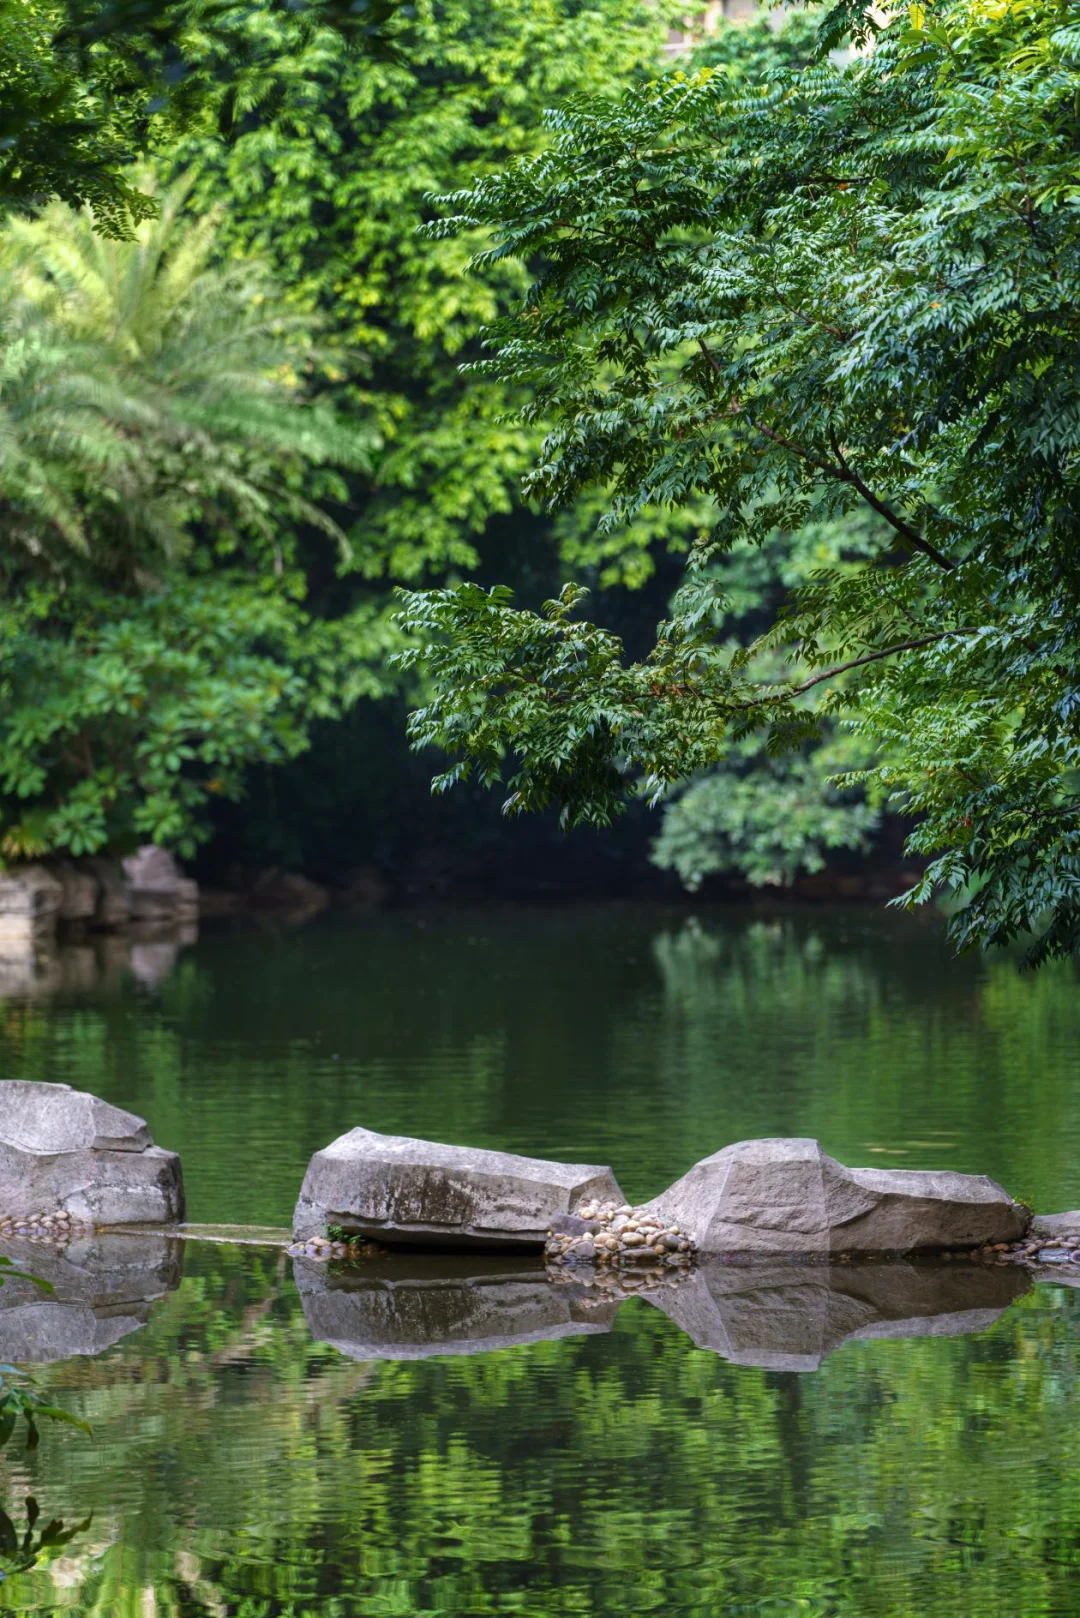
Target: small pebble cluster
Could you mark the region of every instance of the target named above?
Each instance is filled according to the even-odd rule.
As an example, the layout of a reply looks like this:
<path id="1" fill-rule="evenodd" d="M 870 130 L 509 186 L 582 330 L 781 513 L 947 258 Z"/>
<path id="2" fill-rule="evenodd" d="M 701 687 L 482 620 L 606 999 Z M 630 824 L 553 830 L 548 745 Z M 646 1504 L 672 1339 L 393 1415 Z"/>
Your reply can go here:
<path id="1" fill-rule="evenodd" d="M 640 1209 L 608 1202 L 585 1202 L 574 1213 L 558 1216 L 549 1227 L 544 1255 L 550 1264 L 634 1266 L 646 1264 L 665 1267 L 690 1265 L 695 1252 L 694 1245 L 676 1224 L 665 1224 L 663 1220 Z"/>
<path id="2" fill-rule="evenodd" d="M 1030 1235 L 1019 1242 L 994 1244 L 979 1250 L 978 1256 L 987 1261 L 1005 1264 L 1021 1264 L 1027 1266 L 1041 1266 L 1050 1264 L 1080 1266 L 1080 1231 L 1066 1236 L 1042 1238 L 1036 1235 Z"/>
<path id="3" fill-rule="evenodd" d="M 293 1242 L 286 1250 L 289 1256 L 308 1258 L 324 1261 L 339 1259 L 357 1260 L 383 1257 L 387 1250 L 374 1242 L 358 1237 L 351 1240 L 335 1239 L 326 1237 L 313 1237 L 301 1242 Z"/>
<path id="4" fill-rule="evenodd" d="M 94 1227 L 75 1218 L 65 1211 L 16 1217 L 8 1215 L 0 1216 L 0 1239 L 14 1237 L 34 1241 L 45 1241 L 62 1246 L 71 1240 L 91 1234 Z"/>

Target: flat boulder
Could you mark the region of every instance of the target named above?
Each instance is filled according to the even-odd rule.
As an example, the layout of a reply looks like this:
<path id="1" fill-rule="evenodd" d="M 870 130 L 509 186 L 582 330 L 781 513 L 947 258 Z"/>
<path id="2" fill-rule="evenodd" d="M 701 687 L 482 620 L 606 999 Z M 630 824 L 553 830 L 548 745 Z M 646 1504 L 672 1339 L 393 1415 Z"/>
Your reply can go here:
<path id="1" fill-rule="evenodd" d="M 813 1138 L 773 1138 L 734 1143 L 700 1162 L 643 1209 L 678 1227 L 702 1255 L 877 1254 L 955 1250 L 1020 1239 L 1030 1222 L 1030 1212 L 988 1177 L 943 1170 L 848 1169 L 824 1152 Z"/>
<path id="2" fill-rule="evenodd" d="M 459 1248 L 541 1247 L 554 1217 L 574 1212 L 579 1203 L 598 1198 L 624 1200 L 610 1168 L 528 1158 L 513 1154 L 384 1135 L 357 1127 L 312 1156 L 294 1213 L 294 1234 L 297 1240 L 323 1234 L 330 1225 L 392 1245 Z"/>
<path id="3" fill-rule="evenodd" d="M 10 1080 L 0 1082 L 0 1219 L 29 1222 L 63 1213 L 82 1225 L 171 1224 L 183 1218 L 184 1200 L 179 1156 L 155 1146 L 143 1119 L 66 1085 Z"/>

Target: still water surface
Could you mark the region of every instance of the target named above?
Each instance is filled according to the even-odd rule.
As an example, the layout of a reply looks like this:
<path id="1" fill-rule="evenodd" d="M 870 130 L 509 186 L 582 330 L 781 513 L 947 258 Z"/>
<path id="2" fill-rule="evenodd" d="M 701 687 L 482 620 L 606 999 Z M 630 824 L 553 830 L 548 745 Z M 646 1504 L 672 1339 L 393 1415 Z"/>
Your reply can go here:
<path id="1" fill-rule="evenodd" d="M 0 1607 L 19 1612 L 189 1618 L 409 1618 L 612 1614 L 1028 1615 L 1080 1613 L 1080 1290 L 1044 1284 L 1018 1298 L 962 1299 L 977 1330 L 962 1336 L 852 1337 L 806 1373 L 730 1361 L 680 1328 L 700 1315 L 640 1299 L 574 1317 L 592 1330 L 470 1355 L 353 1359 L 358 1344 L 297 1290 L 288 1261 L 273 1252 L 188 1246 L 146 1323 L 103 1351 L 43 1366 L 38 1381 L 94 1425 L 94 1439 L 50 1429 L 37 1453 L 2 1452 L 3 1502 L 18 1527 L 28 1492 L 48 1515 L 86 1524 L 54 1563 L 0 1585 Z M 143 1113 L 159 1141 L 182 1151 L 192 1219 L 286 1224 L 309 1153 L 351 1125 L 612 1164 L 628 1196 L 645 1198 L 722 1143 L 759 1134 L 811 1134 L 846 1162 L 989 1171 L 1045 1211 L 1080 1206 L 1080 992 L 1070 969 L 1021 979 L 1009 961 L 952 961 L 934 926 L 863 911 L 723 912 L 593 907 L 390 915 L 284 933 L 219 931 L 178 957 L 140 955 L 135 974 L 87 954 L 0 998 L 0 1076 L 69 1081 Z"/>

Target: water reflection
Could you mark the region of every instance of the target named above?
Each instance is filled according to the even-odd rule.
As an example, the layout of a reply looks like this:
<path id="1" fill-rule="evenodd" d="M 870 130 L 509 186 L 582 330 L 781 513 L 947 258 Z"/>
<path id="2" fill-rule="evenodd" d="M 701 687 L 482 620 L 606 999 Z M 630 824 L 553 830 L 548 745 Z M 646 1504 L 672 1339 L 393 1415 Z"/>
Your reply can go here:
<path id="1" fill-rule="evenodd" d="M 987 1331 L 1032 1284 L 1025 1270 L 974 1263 L 813 1265 L 785 1262 L 703 1265 L 690 1272 L 638 1284 L 624 1274 L 583 1270 L 576 1276 L 549 1277 L 540 1263 L 460 1259 L 398 1259 L 354 1269 L 333 1269 L 297 1261 L 293 1270 L 311 1335 L 354 1359 L 413 1359 L 450 1354 L 474 1354 L 612 1329 L 619 1308 L 631 1297 L 642 1297 L 665 1313 L 697 1347 L 714 1351 L 732 1364 L 798 1372 L 817 1370 L 828 1354 L 854 1340 L 963 1335 Z"/>
<path id="2" fill-rule="evenodd" d="M 199 932 L 194 923 L 182 926 L 134 926 L 117 933 L 103 933 L 61 942 L 49 939 L 16 951 L 6 946 L 0 956 L 0 1000 L 51 1001 L 101 993 L 114 994 L 128 982 L 149 989 L 158 988 L 174 971 L 182 951 L 196 944 Z"/>
<path id="3" fill-rule="evenodd" d="M 907 1263 L 804 1266 L 791 1264 L 701 1265 L 681 1288 L 647 1296 L 700 1347 L 710 1349 L 734 1364 L 800 1372 L 817 1370 L 828 1354 L 854 1340 L 965 1335 L 986 1331 L 1033 1284 L 1026 1272 L 1013 1268 L 961 1262 L 951 1264 Z"/>
<path id="4" fill-rule="evenodd" d="M 0 1361 L 37 1366 L 81 1356 L 96 1356 L 147 1322 L 153 1305 L 181 1284 L 183 1243 L 175 1238 L 151 1235 L 94 1235 L 57 1249 L 42 1242 L 9 1240 L 0 1249 L 25 1272 L 50 1286 L 47 1294 L 31 1280 L 9 1272 L 0 1291 Z"/>

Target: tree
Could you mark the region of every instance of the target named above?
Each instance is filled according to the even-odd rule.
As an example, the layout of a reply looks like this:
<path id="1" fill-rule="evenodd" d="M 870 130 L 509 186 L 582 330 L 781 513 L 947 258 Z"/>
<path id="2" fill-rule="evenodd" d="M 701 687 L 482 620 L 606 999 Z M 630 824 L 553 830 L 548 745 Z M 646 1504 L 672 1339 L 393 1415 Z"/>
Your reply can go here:
<path id="1" fill-rule="evenodd" d="M 421 0 L 409 24 L 408 54 L 375 63 L 357 55 L 326 29 L 298 46 L 284 17 L 261 9 L 244 23 L 251 49 L 277 64 L 273 90 L 229 141 L 214 131 L 196 132 L 174 149 L 172 163 L 197 171 L 196 201 L 203 207 L 224 205 L 220 239 L 225 249 L 265 258 L 302 307 L 315 309 L 342 351 L 322 385 L 338 405 L 373 421 L 383 442 L 371 478 L 353 486 L 358 509 L 350 531 L 358 572 L 367 580 L 414 580 L 477 567 L 479 545 L 492 518 L 522 509 L 517 486 L 539 444 L 539 432 L 510 419 L 517 391 L 496 379 L 460 376 L 461 361 L 478 356 L 480 329 L 518 304 L 527 283 L 521 267 L 507 261 L 468 276 L 469 254 L 487 239 L 482 231 L 455 240 L 418 236 L 417 228 L 434 217 L 429 194 L 468 185 L 543 144 L 542 110 L 549 102 L 588 92 L 601 96 L 658 68 L 665 9 L 637 0 L 446 0 Z"/>
<path id="2" fill-rule="evenodd" d="M 336 468 L 368 465 L 372 441 L 305 398 L 301 378 L 317 357 L 309 319 L 287 308 L 275 283 L 254 263 L 212 266 L 215 216 L 184 217 L 184 186 L 177 186 L 129 241 L 102 238 L 92 215 L 55 204 L 38 219 L 11 222 L 0 246 L 0 294 L 9 313 L 0 364 L 0 837 L 0 851 L 12 858 L 63 849 L 79 854 L 150 838 L 189 854 L 203 833 L 206 806 L 215 796 L 239 794 L 249 763 L 291 757 L 305 747 L 311 722 L 382 686 L 374 666 L 385 652 L 386 635 L 369 612 L 317 624 L 304 609 L 305 580 L 295 560 L 296 530 L 316 526 L 342 548 L 347 541 L 325 506 L 345 495 Z"/>
<path id="3" fill-rule="evenodd" d="M 686 584 L 646 661 L 628 666 L 615 636 L 572 615 L 581 593 L 571 588 L 537 615 L 473 585 L 406 598 L 404 626 L 428 644 L 405 663 L 426 661 L 435 694 L 412 720 L 412 737 L 458 755 L 442 786 L 472 771 L 495 782 L 512 754 L 508 809 L 560 803 L 569 822 L 606 823 L 639 779 L 652 799 L 759 732 L 775 750 L 803 742 L 819 722 L 798 700 L 815 690 L 821 708 L 880 749 L 880 762 L 839 782 L 865 785 L 919 820 L 908 847 L 933 857 L 909 904 L 946 889 L 964 900 L 949 925 L 960 946 L 1033 935 L 1028 960 L 1072 953 L 1080 942 L 1080 693 L 1077 680 L 1078 420 L 1072 383 L 1080 356 L 1077 149 L 1080 96 L 1080 23 L 1064 0 L 943 0 L 892 21 L 864 56 L 772 71 L 752 87 L 709 69 L 552 114 L 552 147 L 448 200 L 454 215 L 431 228 L 436 240 L 493 229 L 497 243 L 477 259 L 481 270 L 523 258 L 541 266 L 520 309 L 492 325 L 483 377 L 533 392 L 526 419 L 553 421 L 527 490 L 558 505 L 592 484 L 611 486 L 607 523 L 708 497 L 716 519 L 691 553 Z M 841 521 L 869 508 L 889 534 L 861 569 L 824 565 L 753 646 L 732 651 L 714 636 L 714 556 L 812 520 Z M 755 661 L 771 649 L 798 656 L 812 672 L 793 682 L 755 679 Z M 860 9 L 853 5 L 830 14 L 823 45 Z"/>
<path id="4" fill-rule="evenodd" d="M 72 205 L 92 204 L 100 231 L 121 236 L 152 211 L 152 199 L 132 184 L 126 169 L 198 119 L 212 118 L 226 131 L 253 94 L 263 93 L 275 67 L 253 44 L 257 36 L 243 26 L 252 8 L 231 0 L 0 0 L 0 211 L 58 197 Z M 285 40 L 297 46 L 327 28 L 367 57 L 391 53 L 388 29 L 397 0 L 296 0 L 262 0 L 262 10 L 281 19 Z"/>

